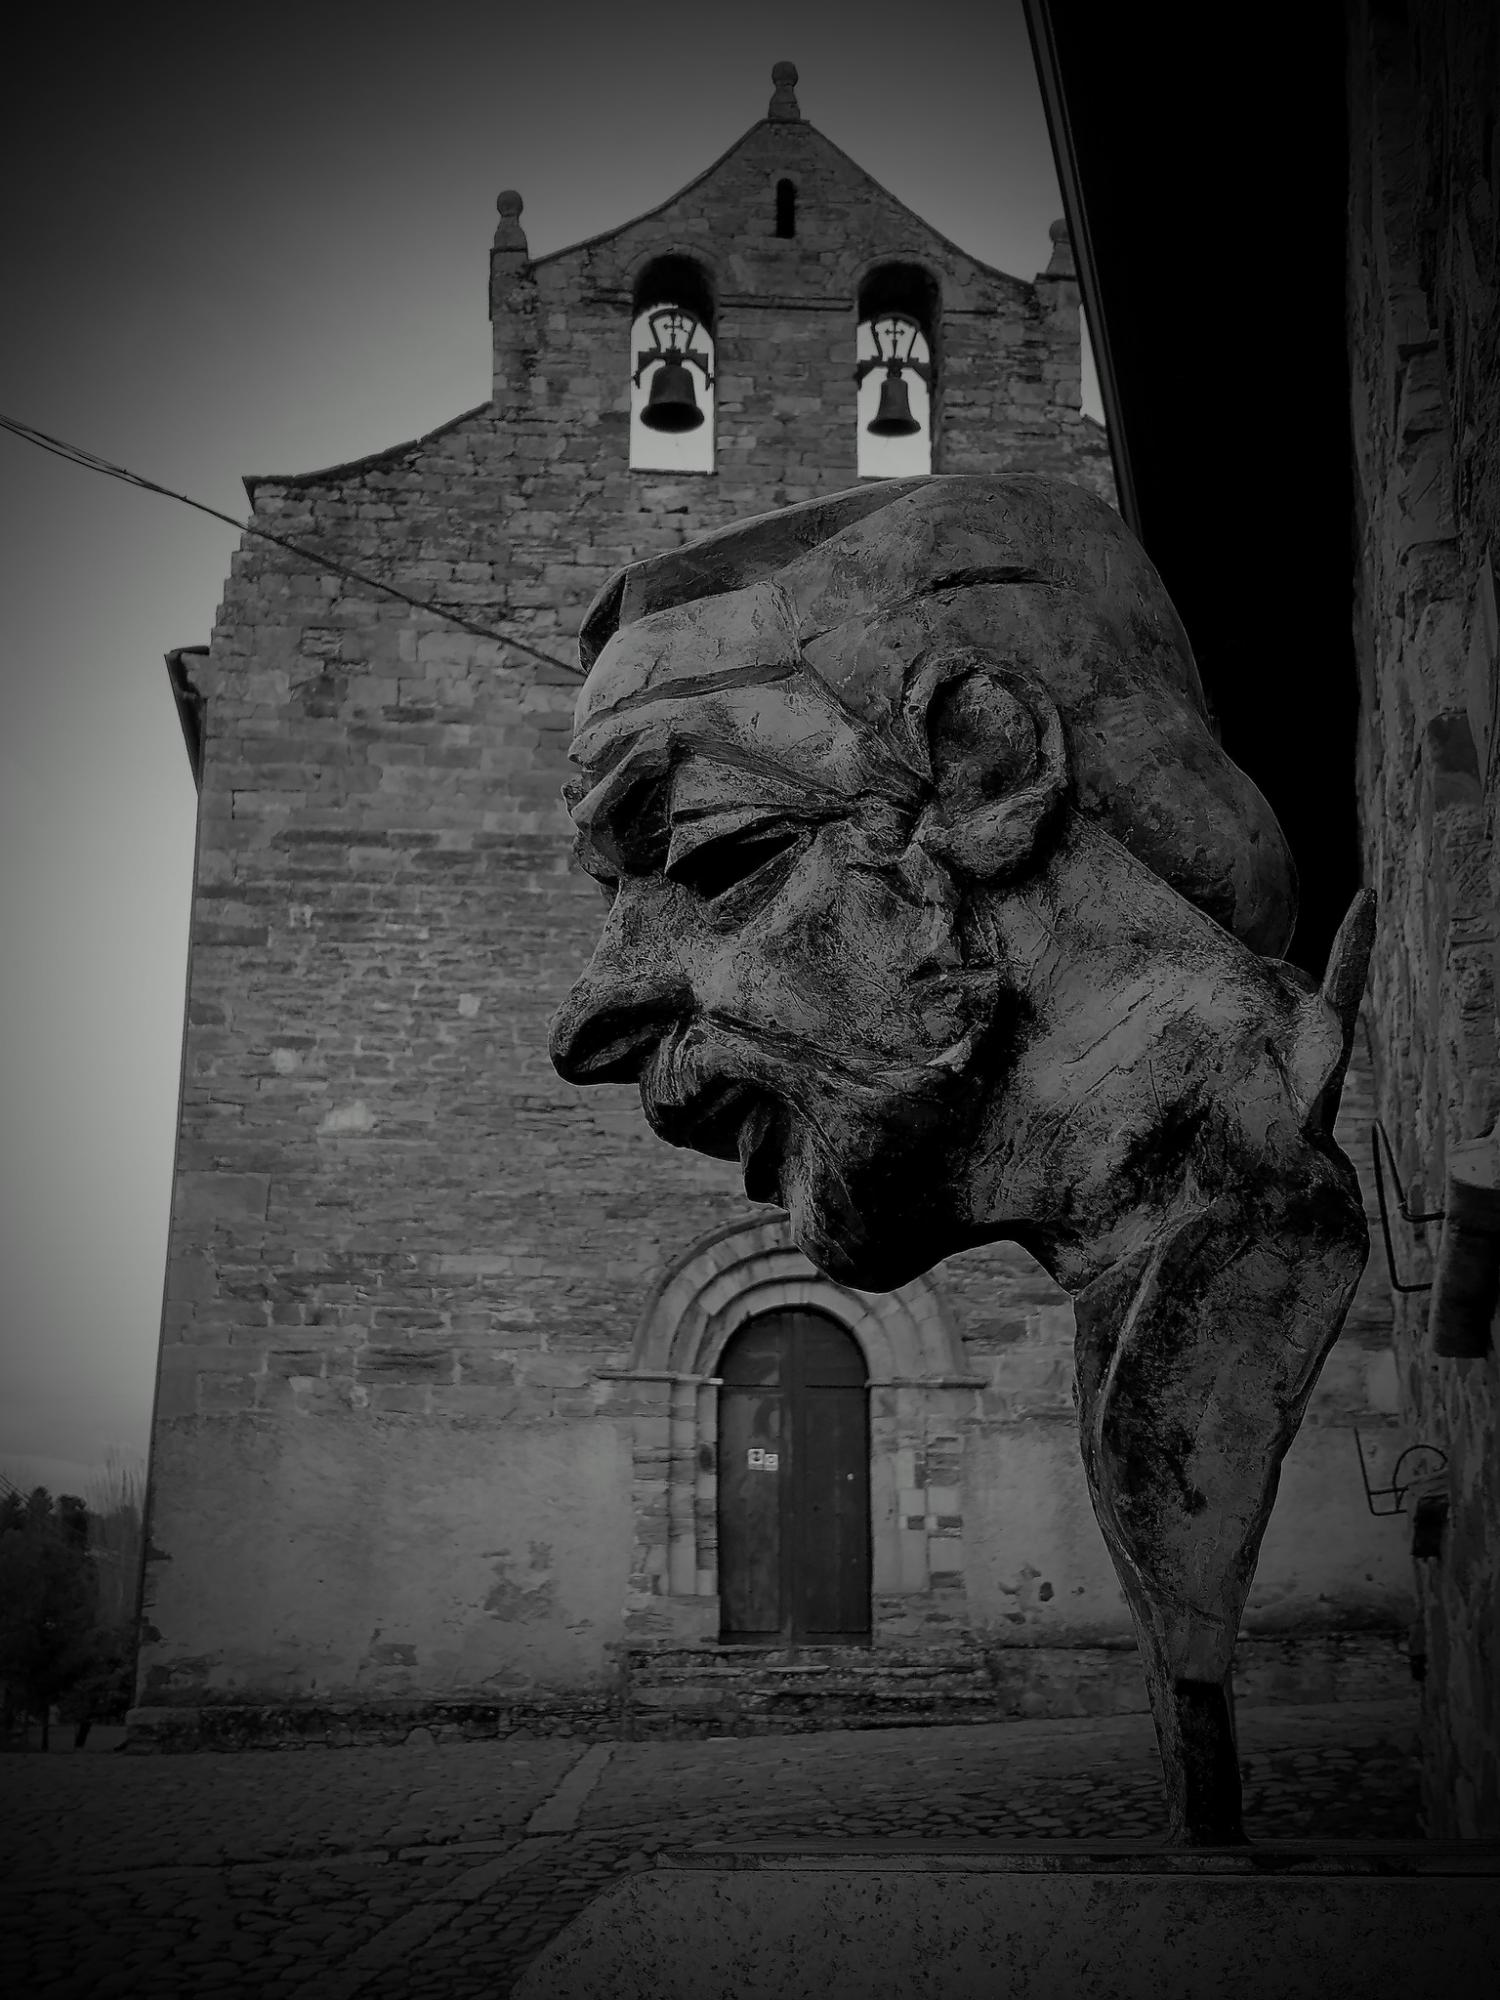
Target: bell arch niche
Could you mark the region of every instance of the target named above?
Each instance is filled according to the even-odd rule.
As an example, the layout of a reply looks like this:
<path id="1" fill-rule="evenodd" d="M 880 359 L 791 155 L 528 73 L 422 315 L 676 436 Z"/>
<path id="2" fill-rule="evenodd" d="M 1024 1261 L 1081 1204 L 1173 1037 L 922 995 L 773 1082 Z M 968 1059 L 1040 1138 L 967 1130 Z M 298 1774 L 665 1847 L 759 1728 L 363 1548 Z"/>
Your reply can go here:
<path id="1" fill-rule="evenodd" d="M 915 264 L 891 262 L 878 265 L 865 276 L 859 290 L 856 359 L 857 470 L 861 477 L 906 477 L 933 472 L 937 382 L 934 334 L 941 314 L 938 287 L 933 276 Z"/>
<path id="2" fill-rule="evenodd" d="M 791 1242 L 784 1214 L 736 1222 L 706 1235 L 669 1269 L 644 1304 L 627 1369 L 599 1371 L 610 1409 L 629 1420 L 633 1441 L 634 1554 L 625 1610 L 627 1644 L 717 1644 L 722 1634 L 718 1540 L 722 1359 L 740 1330 L 771 1315 L 815 1313 L 844 1331 L 859 1352 L 868 1395 L 869 1583 L 873 1640 L 899 1627 L 914 1598 L 940 1589 L 950 1617 L 962 1607 L 962 1544 L 958 1505 L 946 1505 L 943 1519 L 915 1512 L 913 1467 L 936 1456 L 957 1469 L 985 1380 L 970 1369 L 935 1282 L 925 1276 L 888 1294 L 849 1291 L 823 1276 Z"/>
<path id="3" fill-rule="evenodd" d="M 634 284 L 630 340 L 630 469 L 710 473 L 714 470 L 715 396 L 715 310 L 709 274 L 692 258 L 672 253 L 650 260 Z"/>

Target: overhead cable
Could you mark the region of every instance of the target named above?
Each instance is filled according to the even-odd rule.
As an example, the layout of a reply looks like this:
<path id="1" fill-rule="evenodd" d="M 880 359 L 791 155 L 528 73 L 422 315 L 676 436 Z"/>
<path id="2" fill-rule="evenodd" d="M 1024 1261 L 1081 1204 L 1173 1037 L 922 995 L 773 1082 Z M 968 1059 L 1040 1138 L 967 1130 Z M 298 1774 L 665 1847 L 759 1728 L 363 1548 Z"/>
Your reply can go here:
<path id="1" fill-rule="evenodd" d="M 550 667 L 583 679 L 582 670 L 540 649 L 511 633 L 486 626 L 435 600 L 419 598 L 378 577 L 353 568 L 328 555 L 250 522 L 245 522 L 185 494 L 163 486 L 83 448 L 63 441 L 23 422 L 0 414 L 0 428 L 70 463 L 179 502 L 243 532 L 281 547 L 327 572 L 380 591 L 416 609 L 427 611 L 477 636 L 502 643 Z"/>

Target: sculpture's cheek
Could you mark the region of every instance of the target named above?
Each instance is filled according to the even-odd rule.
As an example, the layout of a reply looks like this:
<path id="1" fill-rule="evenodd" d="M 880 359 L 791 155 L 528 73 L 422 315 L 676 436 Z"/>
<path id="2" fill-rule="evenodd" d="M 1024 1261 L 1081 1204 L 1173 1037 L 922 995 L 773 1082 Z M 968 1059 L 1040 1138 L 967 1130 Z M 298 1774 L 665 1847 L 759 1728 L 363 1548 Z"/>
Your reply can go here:
<path id="1" fill-rule="evenodd" d="M 696 998 L 707 1012 L 731 1016 L 782 1035 L 797 1036 L 855 1066 L 917 1048 L 926 1038 L 921 1011 L 927 996 L 908 991 L 907 970 L 921 942 L 914 912 L 868 878 L 837 871 L 809 857 L 774 901 L 732 935 L 716 935 L 701 925 L 696 935 L 679 933 L 673 947 L 687 966 Z"/>
<path id="2" fill-rule="evenodd" d="M 900 866 L 844 865 L 849 830 L 829 826 L 776 899 L 733 937 L 713 940 L 692 953 L 705 1006 L 761 1020 L 783 1034 L 799 1035 L 856 1071 L 922 1065 L 955 1042 L 973 1023 L 973 981 L 964 967 L 956 908 L 913 887 Z"/>

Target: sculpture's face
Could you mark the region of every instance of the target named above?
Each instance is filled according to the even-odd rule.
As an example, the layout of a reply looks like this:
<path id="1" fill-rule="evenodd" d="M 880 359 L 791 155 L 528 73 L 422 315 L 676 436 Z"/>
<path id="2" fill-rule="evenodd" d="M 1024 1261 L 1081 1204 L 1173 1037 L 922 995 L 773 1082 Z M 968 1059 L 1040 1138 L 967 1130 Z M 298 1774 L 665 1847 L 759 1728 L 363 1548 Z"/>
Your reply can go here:
<path id="1" fill-rule="evenodd" d="M 955 1171 L 980 1105 L 964 1082 L 976 1026 L 995 1011 L 991 977 L 963 964 L 962 923 L 946 876 L 909 837 L 920 787 L 820 686 L 776 654 L 776 634 L 750 617 L 743 594 L 696 604 L 619 636 L 590 675 L 574 752 L 588 776 L 573 790 L 578 859 L 605 889 L 611 907 L 594 958 L 554 1025 L 553 1059 L 574 1082 L 638 1080 L 647 1120 L 664 1140 L 741 1163 L 748 1196 L 787 1207 L 798 1244 L 831 1276 L 873 1290 L 900 1284 L 956 1248 Z"/>
<path id="2" fill-rule="evenodd" d="M 602 644 L 580 699 L 573 755 L 586 777 L 570 790 L 580 861 L 606 887 L 611 911 L 592 962 L 554 1024 L 553 1063 L 575 1083 L 638 1080 L 648 1121 L 664 1139 L 741 1163 L 749 1196 L 787 1207 L 796 1241 L 829 1275 L 866 1289 L 886 1289 L 995 1234 L 1099 1237 L 1116 1152 L 1162 1120 L 1155 1049 L 1183 992 L 1159 977 L 1157 938 L 1191 906 L 1201 932 L 1274 953 L 1291 930 L 1290 861 L 1266 802 L 1213 743 L 1186 640 L 1155 574 L 1110 510 L 1065 483 L 1018 476 L 916 481 L 872 498 L 867 489 L 782 511 L 624 573 L 599 601 Z"/>

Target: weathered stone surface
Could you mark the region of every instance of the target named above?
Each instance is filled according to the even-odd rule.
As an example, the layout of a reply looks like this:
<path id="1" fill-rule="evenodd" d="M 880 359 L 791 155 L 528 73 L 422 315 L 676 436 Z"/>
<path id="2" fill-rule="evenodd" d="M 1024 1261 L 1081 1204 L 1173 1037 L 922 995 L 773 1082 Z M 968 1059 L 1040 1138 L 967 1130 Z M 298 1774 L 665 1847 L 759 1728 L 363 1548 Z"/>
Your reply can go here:
<path id="1" fill-rule="evenodd" d="M 1362 691 L 1358 767 L 1366 879 L 1377 887 L 1384 916 L 1373 959 L 1370 1028 L 1378 1113 L 1390 1134 L 1414 1210 L 1444 1209 L 1446 1184 L 1466 1148 L 1494 1139 L 1500 1107 L 1500 1040 L 1495 1001 L 1500 866 L 1493 835 L 1497 790 L 1495 724 L 1500 658 L 1495 576 L 1500 553 L 1500 281 L 1495 224 L 1500 175 L 1495 150 L 1495 107 L 1500 98 L 1500 35 L 1491 9 L 1418 2 L 1399 12 L 1362 3 L 1351 11 L 1350 346 L 1358 485 L 1357 643 Z M 1441 1490 L 1427 1497 L 1447 1519 L 1414 1561 L 1420 1614 L 1414 1655 L 1423 1675 L 1425 1798 L 1430 1831 L 1441 1836 L 1500 1836 L 1500 1365 L 1483 1283 L 1467 1285 L 1469 1309 L 1455 1326 L 1446 1281 L 1436 1307 L 1425 1291 L 1394 1297 L 1398 1387 L 1407 1434 L 1447 1454 Z M 1395 1218 L 1398 1278 L 1417 1285 L 1461 1275 L 1442 1251 L 1441 1225 L 1413 1228 Z"/>
<path id="2" fill-rule="evenodd" d="M 1266 802 L 1214 743 L 1186 639 L 1152 567 L 1114 514 L 1072 485 L 1018 475 L 890 482 L 753 521 L 612 580 L 586 622 L 570 802 L 581 865 L 603 885 L 611 910 L 591 963 L 553 1026 L 554 1063 L 576 1083 L 638 1082 L 648 1123 L 667 1142 L 740 1163 L 747 1196 L 786 1207 L 796 1243 L 829 1278 L 863 1290 L 893 1289 L 978 1241 L 1019 1241 L 1075 1299 L 1078 1412 L 1091 1497 L 1138 1635 L 1178 1836 L 1198 1842 L 1241 1838 L 1230 1679 L 1234 1646 L 1284 1456 L 1359 1283 L 1368 1240 L 1357 1179 L 1332 1134 L 1371 942 L 1371 898 L 1358 901 L 1338 938 L 1322 992 L 1276 957 L 1296 916 L 1290 860 Z M 939 1477 L 927 1511 L 956 1504 Z"/>

